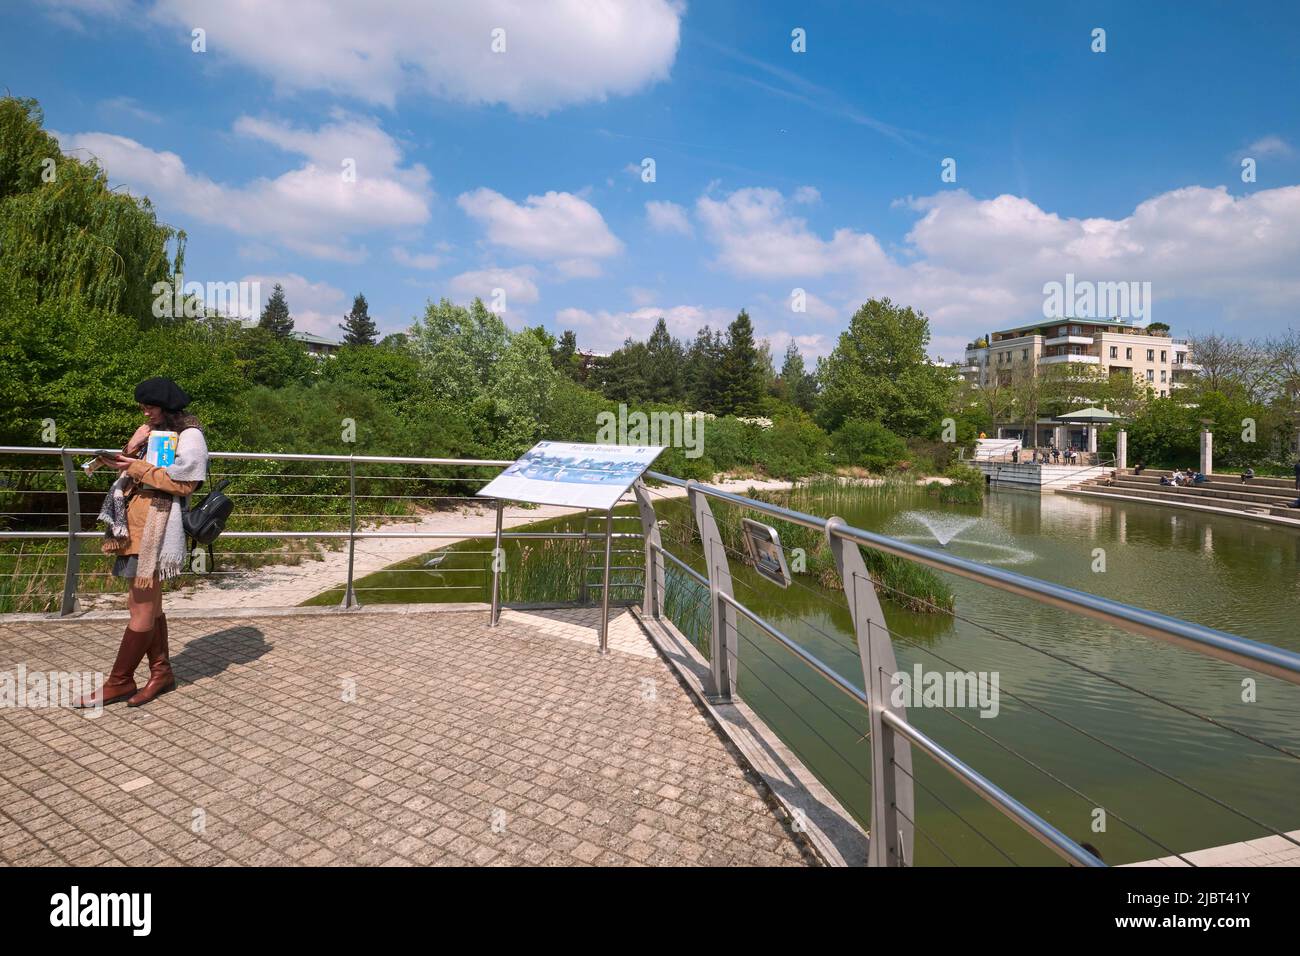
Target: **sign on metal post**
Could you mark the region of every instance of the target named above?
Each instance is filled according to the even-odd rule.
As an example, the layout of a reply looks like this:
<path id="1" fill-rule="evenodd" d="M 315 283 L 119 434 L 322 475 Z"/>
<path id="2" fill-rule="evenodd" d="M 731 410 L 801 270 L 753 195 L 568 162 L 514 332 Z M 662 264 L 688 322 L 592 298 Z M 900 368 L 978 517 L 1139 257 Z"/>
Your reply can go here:
<path id="1" fill-rule="evenodd" d="M 501 502 L 505 500 L 605 511 L 604 566 L 599 634 L 599 653 L 608 653 L 608 617 L 613 510 L 620 499 L 664 450 L 662 446 L 630 446 L 551 442 L 540 442 L 477 492 L 478 496 L 497 499 L 497 547 L 499 555 L 501 528 Z M 499 581 L 494 574 L 491 620 L 494 625 L 499 611 Z"/>
<path id="2" fill-rule="evenodd" d="M 791 576 L 778 533 L 772 526 L 745 517 L 742 521 L 742 535 L 747 555 L 751 564 L 759 575 L 783 588 L 787 588 L 791 582 Z"/>
<path id="3" fill-rule="evenodd" d="M 478 496 L 533 503 L 585 508 L 605 512 L 611 510 L 633 484 L 664 450 L 662 446 L 628 446 L 549 442 L 544 441 L 537 444 L 478 492 Z"/>

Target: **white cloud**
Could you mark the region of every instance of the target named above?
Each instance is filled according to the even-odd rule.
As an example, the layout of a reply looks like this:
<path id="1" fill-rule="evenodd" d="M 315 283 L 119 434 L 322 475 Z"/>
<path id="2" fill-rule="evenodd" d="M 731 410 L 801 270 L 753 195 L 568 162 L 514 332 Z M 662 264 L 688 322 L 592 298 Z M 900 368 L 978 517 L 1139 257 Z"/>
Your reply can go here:
<path id="1" fill-rule="evenodd" d="M 1073 273 L 1079 280 L 1152 282 L 1153 317 L 1177 325 L 1178 316 L 1170 304 L 1197 301 L 1217 307 L 1225 318 L 1291 316 L 1300 286 L 1293 264 L 1300 259 L 1300 185 L 1232 196 L 1225 187 L 1174 189 L 1141 202 L 1129 215 L 1118 219 L 1066 217 L 1043 209 L 1028 199 L 1007 195 L 980 200 L 959 189 L 899 203 L 920 214 L 900 252 L 888 255 L 871 234 L 841 227 L 826 240 L 809 229 L 805 221 L 791 215 L 779 191 L 743 188 L 721 199 L 701 197 L 696 209 L 718 251 L 718 265 L 740 277 L 784 277 L 809 291 L 809 318 L 834 311 L 842 322 L 867 298 L 884 296 L 923 309 L 931 317 L 936 346 L 956 351 L 977 332 L 1042 316 L 1043 284 Z"/>
<path id="2" fill-rule="evenodd" d="M 366 257 L 365 249 L 349 244 L 352 238 L 375 230 L 423 225 L 429 218 L 430 174 L 419 164 L 403 167 L 398 146 L 373 121 L 336 112 L 333 121 L 315 130 L 305 130 L 269 120 L 242 117 L 234 124 L 236 133 L 269 142 L 306 159 L 307 163 L 273 178 L 259 178 L 241 185 L 220 184 L 190 169 L 176 152 L 154 150 L 134 140 L 100 131 L 58 136 L 62 148 L 85 159 L 87 153 L 99 159 L 113 183 L 124 183 L 169 211 L 264 240 L 272 239 L 291 249 L 314 257 L 355 263 Z M 344 180 L 344 160 L 355 161 L 356 181 Z"/>
<path id="3" fill-rule="evenodd" d="M 693 228 L 690 223 L 687 212 L 682 206 L 672 202 L 652 200 L 645 203 L 647 223 L 652 230 L 661 233 L 675 233 L 687 236 L 693 235 Z"/>
<path id="4" fill-rule="evenodd" d="M 462 273 L 451 279 L 449 286 L 452 292 L 465 302 L 477 296 L 490 305 L 496 289 L 504 289 L 506 296 L 506 308 L 509 312 L 516 304 L 530 304 L 538 301 L 539 291 L 535 281 L 539 272 L 533 267 L 524 265 L 512 268 L 490 268 Z"/>
<path id="5" fill-rule="evenodd" d="M 1273 156 L 1287 158 L 1295 155 L 1296 151 L 1294 147 L 1280 136 L 1274 135 L 1267 135 L 1253 142 L 1242 151 L 1242 157 L 1248 156 L 1257 158 Z"/>
<path id="6" fill-rule="evenodd" d="M 814 187 L 805 185 L 797 188 L 792 197 L 794 202 L 801 204 L 816 204 L 820 202 L 821 198 L 820 192 Z"/>
<path id="7" fill-rule="evenodd" d="M 809 278 L 833 273 L 873 271 L 887 265 L 888 258 L 872 235 L 847 229 L 837 230 L 830 240 L 823 240 L 809 229 L 805 220 L 788 214 L 785 199 L 778 190 L 764 188 L 745 188 L 734 192 L 722 201 L 704 195 L 696 203 L 697 216 L 719 251 L 718 264 L 737 275 L 750 276 Z"/>
<path id="8" fill-rule="evenodd" d="M 600 212 L 587 201 L 570 193 L 552 191 L 540 196 L 529 196 L 522 205 L 491 189 L 481 188 L 458 197 L 458 206 L 485 228 L 490 243 L 528 257 L 555 262 L 563 277 L 588 277 L 599 274 L 598 260 L 616 255 L 622 251 L 623 245 L 608 228 Z"/>
<path id="9" fill-rule="evenodd" d="M 137 100 L 128 96 L 119 96 L 102 101 L 99 105 L 100 111 L 111 115 L 125 115 L 137 120 L 155 124 L 163 122 L 162 117 L 158 114 L 142 107 Z"/>
<path id="10" fill-rule="evenodd" d="M 555 313 L 555 324 L 558 329 L 574 329 L 582 347 L 605 351 L 617 349 L 629 337 L 644 340 L 650 334 L 659 318 L 663 317 L 671 334 L 689 344 L 699 328 L 707 324 L 715 328 L 725 328 L 735 317 L 735 311 L 721 308 L 709 308 L 697 305 L 679 305 L 666 308 L 648 306 L 626 311 L 598 310 L 594 312 L 578 308 L 564 308 Z"/>
<path id="11" fill-rule="evenodd" d="M 471 104 L 503 104 L 519 112 L 542 113 L 560 107 L 634 93 L 668 77 L 678 49 L 684 5 L 676 0 L 396 0 L 321 3 L 316 0 L 227 0 L 216 5 L 208 0 L 154 0 L 151 19 L 169 29 L 204 26 L 208 37 L 208 56 L 228 59 L 270 78 L 284 91 L 320 90 L 392 107 L 400 95 L 417 94 Z M 505 52 L 493 52 L 493 30 L 504 29 Z M 90 0 L 78 0 L 78 7 L 90 6 Z"/>
<path id="12" fill-rule="evenodd" d="M 409 268 L 428 270 L 438 269 L 442 261 L 439 256 L 431 253 L 424 254 L 420 253 L 410 253 L 404 247 L 394 246 L 391 250 L 391 254 L 396 262 Z"/>

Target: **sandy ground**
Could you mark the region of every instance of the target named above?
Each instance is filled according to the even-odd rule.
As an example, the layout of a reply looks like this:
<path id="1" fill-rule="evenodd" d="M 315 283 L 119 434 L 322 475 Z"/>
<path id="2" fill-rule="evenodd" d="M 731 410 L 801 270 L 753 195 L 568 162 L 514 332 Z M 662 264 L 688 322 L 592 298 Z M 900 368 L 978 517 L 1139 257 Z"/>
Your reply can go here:
<path id="1" fill-rule="evenodd" d="M 166 593 L 166 607 L 180 609 L 211 609 L 292 607 L 324 591 L 344 586 L 347 573 L 347 549 L 343 547 L 336 550 L 318 548 L 315 559 L 307 553 L 298 564 L 267 565 L 250 571 L 224 571 L 218 548 L 216 574 L 195 585 L 187 585 Z M 438 539 L 374 538 L 357 541 L 354 574 L 356 579 L 417 555 L 466 540 L 462 537 Z M 493 533 L 496 513 L 490 508 L 472 505 L 428 515 L 416 521 L 389 523 L 393 530 L 424 532 L 447 532 L 460 534 Z M 550 506 L 506 507 L 502 527 L 509 529 L 535 522 L 577 513 L 578 509 Z M 758 490 L 789 489 L 790 481 L 747 479 L 724 479 L 711 482 L 715 488 L 742 494 L 751 488 Z M 125 607 L 125 593 L 111 592 L 81 598 L 85 610 L 105 610 Z M 655 499 L 684 497 L 685 489 L 670 486 L 651 489 Z M 844 478 L 845 483 L 878 484 L 883 480 Z M 918 478 L 917 485 L 933 481 L 949 483 L 949 478 Z M 368 524 L 362 530 L 376 530 L 378 524 Z M 482 541 L 483 550 L 491 549 L 490 541 Z"/>
<path id="2" fill-rule="evenodd" d="M 347 581 L 347 547 L 334 550 L 319 548 L 316 560 L 308 553 L 299 564 L 267 565 L 250 571 L 224 572 L 218 547 L 216 574 L 196 585 L 188 585 L 165 594 L 167 608 L 214 609 L 294 606 L 322 592 L 341 586 Z M 357 541 L 354 572 L 356 579 L 406 559 L 465 540 L 461 538 L 426 539 L 404 538 L 372 538 Z M 419 532 L 492 533 L 495 527 L 495 511 L 488 507 L 470 506 L 428 515 L 416 521 L 390 523 L 392 530 Z M 552 506 L 506 507 L 502 526 L 508 529 L 535 522 L 577 513 L 579 509 Z M 770 490 L 790 488 L 791 482 L 747 479 L 729 479 L 712 483 L 720 489 L 743 494 L 747 489 Z M 82 606 L 90 611 L 125 607 L 125 593 L 107 593 L 82 598 Z M 655 499 L 684 497 L 685 490 L 674 486 L 651 489 Z M 491 549 L 491 541 L 483 541 L 483 550 Z M 379 525 L 365 525 L 362 530 L 375 530 Z"/>

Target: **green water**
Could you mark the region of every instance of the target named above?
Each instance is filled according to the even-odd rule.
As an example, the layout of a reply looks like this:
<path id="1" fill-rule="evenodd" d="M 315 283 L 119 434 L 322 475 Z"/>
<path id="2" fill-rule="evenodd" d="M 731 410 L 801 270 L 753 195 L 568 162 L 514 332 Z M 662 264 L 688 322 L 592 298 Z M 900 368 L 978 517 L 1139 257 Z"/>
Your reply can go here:
<path id="1" fill-rule="evenodd" d="M 1146 859 L 1300 828 L 1300 761 L 1167 706 L 1167 702 L 1300 754 L 1300 688 L 945 574 L 956 597 L 956 617 L 917 614 L 883 601 L 901 670 L 997 672 L 1001 686 L 997 717 L 981 718 L 977 708 L 910 707 L 907 718 L 1070 836 L 1094 844 L 1110 864 Z M 950 552 L 1294 650 L 1300 650 L 1300 533 L 1238 519 L 1178 512 L 1151 506 L 1002 491 L 989 493 L 982 505 L 941 506 L 922 494 L 870 494 L 822 510 L 802 502 L 803 510 L 839 514 L 852 524 L 934 547 L 931 523 L 956 534 Z M 739 692 L 861 821 L 870 817 L 869 756 L 862 710 L 751 625 L 741 620 Z M 1056 858 L 914 749 L 917 864 L 1042 864 Z M 858 685 L 862 677 L 843 595 L 803 581 L 783 592 L 733 561 L 736 597 Z M 432 572 L 421 558 L 358 582 L 362 587 L 399 589 L 361 592 L 361 601 L 487 600 L 487 554 L 489 543 L 469 541 Z M 576 589 L 582 560 L 577 547 L 564 544 L 545 557 L 531 543 L 509 549 L 507 600 L 536 599 L 550 585 Z M 659 517 L 672 522 L 690 521 L 682 502 L 659 502 Z M 1255 703 L 1242 701 L 1245 678 L 1255 681 Z M 698 543 L 681 555 L 699 568 Z M 1105 809 L 1105 831 L 1094 830 L 1098 807 Z M 675 619 L 689 633 L 696 625 L 679 612 Z M 453 581 L 459 590 L 424 591 Z M 549 522 L 578 531 L 579 521 Z"/>

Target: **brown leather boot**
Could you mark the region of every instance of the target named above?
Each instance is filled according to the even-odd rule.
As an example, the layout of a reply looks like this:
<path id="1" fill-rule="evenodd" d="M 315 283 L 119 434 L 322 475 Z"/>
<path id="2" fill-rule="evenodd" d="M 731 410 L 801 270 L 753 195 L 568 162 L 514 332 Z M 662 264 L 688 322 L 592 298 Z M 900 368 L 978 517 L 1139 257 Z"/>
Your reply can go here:
<path id="1" fill-rule="evenodd" d="M 149 679 L 143 688 L 128 700 L 128 707 L 135 707 L 149 702 L 158 696 L 174 689 L 176 684 L 169 657 L 167 624 L 165 614 L 160 614 L 155 620 L 153 639 L 147 650 L 150 673 Z"/>
<path id="2" fill-rule="evenodd" d="M 86 695 L 74 703 L 73 707 L 86 709 L 110 704 L 129 698 L 137 692 L 137 686 L 134 680 L 134 673 L 154 638 L 154 631 L 136 631 L 127 627 L 108 678 L 100 690 Z"/>

